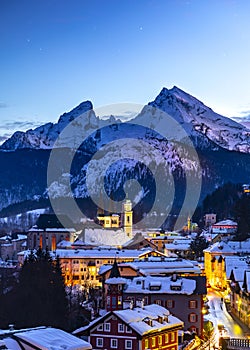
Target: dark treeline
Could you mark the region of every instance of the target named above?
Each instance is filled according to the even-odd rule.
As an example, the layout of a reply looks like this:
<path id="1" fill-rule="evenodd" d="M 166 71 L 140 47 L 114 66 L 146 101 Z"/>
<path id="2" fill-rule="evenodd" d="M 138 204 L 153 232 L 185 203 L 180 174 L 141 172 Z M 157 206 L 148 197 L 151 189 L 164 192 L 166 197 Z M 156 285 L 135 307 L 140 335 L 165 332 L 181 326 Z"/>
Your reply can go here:
<path id="1" fill-rule="evenodd" d="M 227 183 L 221 187 L 217 188 L 214 192 L 206 196 L 201 206 L 196 210 L 193 220 L 199 222 L 200 224 L 204 223 L 203 220 L 205 213 L 213 213 L 217 214 L 217 221 L 226 219 L 230 219 L 235 220 L 238 224 L 238 231 L 236 239 L 243 240 L 247 238 L 250 231 L 250 195 L 244 193 L 243 191 L 242 184 Z"/>

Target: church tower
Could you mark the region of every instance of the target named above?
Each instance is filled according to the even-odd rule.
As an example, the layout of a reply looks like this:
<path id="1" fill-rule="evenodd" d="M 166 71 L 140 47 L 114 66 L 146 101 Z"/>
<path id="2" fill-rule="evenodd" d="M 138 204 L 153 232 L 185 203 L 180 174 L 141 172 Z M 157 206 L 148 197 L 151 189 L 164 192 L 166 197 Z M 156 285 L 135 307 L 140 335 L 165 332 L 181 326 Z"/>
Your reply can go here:
<path id="1" fill-rule="evenodd" d="M 132 237 L 132 231 L 133 219 L 132 202 L 128 199 L 126 198 L 125 202 L 123 204 L 123 224 L 124 230 L 127 235 L 127 236 Z"/>
<path id="2" fill-rule="evenodd" d="M 187 228 L 190 233 L 192 226 L 192 221 L 189 215 L 188 217 L 187 224 Z"/>

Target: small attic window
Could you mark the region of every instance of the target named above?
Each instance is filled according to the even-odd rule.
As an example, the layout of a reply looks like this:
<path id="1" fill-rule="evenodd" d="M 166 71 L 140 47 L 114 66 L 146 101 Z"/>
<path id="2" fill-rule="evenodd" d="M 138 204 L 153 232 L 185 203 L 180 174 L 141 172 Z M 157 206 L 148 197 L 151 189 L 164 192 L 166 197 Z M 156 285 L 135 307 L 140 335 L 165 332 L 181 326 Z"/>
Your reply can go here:
<path id="1" fill-rule="evenodd" d="M 161 288 L 161 282 L 150 282 L 149 286 L 149 290 L 153 290 L 151 291 L 155 290 L 154 291 L 162 289 Z"/>
<path id="2" fill-rule="evenodd" d="M 181 291 L 181 285 L 170 285 L 170 289 L 174 291 Z"/>

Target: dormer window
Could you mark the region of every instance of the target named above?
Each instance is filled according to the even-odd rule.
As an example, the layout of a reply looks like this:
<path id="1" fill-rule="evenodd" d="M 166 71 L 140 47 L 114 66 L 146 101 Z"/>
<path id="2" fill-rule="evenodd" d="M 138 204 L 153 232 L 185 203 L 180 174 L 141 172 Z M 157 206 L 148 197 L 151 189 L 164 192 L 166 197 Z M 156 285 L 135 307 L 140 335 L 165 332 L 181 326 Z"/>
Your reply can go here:
<path id="1" fill-rule="evenodd" d="M 174 291 L 181 291 L 181 285 L 170 285 L 170 289 Z"/>
<path id="2" fill-rule="evenodd" d="M 149 286 L 149 290 L 153 291 L 157 291 L 161 289 L 161 282 L 150 282 Z"/>

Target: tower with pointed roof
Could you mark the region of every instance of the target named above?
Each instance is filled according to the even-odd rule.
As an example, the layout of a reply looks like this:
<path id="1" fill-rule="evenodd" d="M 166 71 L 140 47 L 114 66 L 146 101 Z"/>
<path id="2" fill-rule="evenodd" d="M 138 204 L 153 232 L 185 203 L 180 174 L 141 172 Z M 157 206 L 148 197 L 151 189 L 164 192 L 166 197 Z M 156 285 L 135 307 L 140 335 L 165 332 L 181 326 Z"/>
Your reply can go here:
<path id="1" fill-rule="evenodd" d="M 126 284 L 126 279 L 122 278 L 120 274 L 118 266 L 116 260 L 115 260 L 111 270 L 109 278 L 105 281 L 106 299 L 106 303 L 105 307 L 107 311 L 121 310 L 123 307 L 123 293 L 124 287 Z"/>

